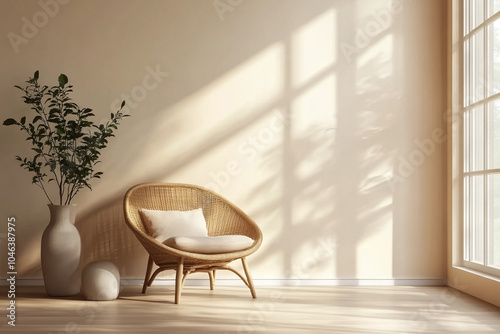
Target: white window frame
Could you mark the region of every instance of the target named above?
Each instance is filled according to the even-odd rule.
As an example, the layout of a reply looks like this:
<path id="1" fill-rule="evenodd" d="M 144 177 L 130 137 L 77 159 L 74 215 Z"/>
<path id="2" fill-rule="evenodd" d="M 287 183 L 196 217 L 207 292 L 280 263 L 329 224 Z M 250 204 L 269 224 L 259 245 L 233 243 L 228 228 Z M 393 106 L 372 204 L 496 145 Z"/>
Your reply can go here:
<path id="1" fill-rule="evenodd" d="M 495 267 L 488 265 L 491 252 L 489 247 L 491 239 L 488 227 L 489 204 L 487 200 L 488 192 L 488 175 L 500 174 L 500 168 L 488 169 L 488 149 L 487 145 L 488 131 L 488 106 L 491 101 L 500 100 L 500 92 L 491 96 L 487 95 L 488 83 L 487 61 L 488 49 L 487 26 L 500 18 L 500 10 L 464 35 L 464 25 L 471 25 L 465 20 L 470 19 L 472 15 L 465 19 L 464 5 L 470 4 L 474 1 L 483 1 L 484 18 L 486 17 L 487 7 L 493 3 L 488 0 L 460 0 L 460 20 L 458 29 L 460 33 L 459 44 L 459 74 L 460 78 L 459 93 L 461 103 L 460 114 L 463 121 L 460 123 L 459 138 L 460 190 L 460 206 L 461 248 L 461 262 L 463 267 L 500 278 L 500 267 Z M 482 229 L 484 244 L 482 263 L 473 261 L 474 241 L 470 236 L 474 234 L 472 222 L 473 214 L 472 210 L 464 211 L 470 207 L 465 205 L 465 200 L 472 201 L 471 197 L 466 195 L 469 184 L 465 182 L 465 178 L 477 177 L 483 175 L 482 186 L 483 208 L 479 214 L 482 215 Z M 483 59 L 482 70 L 484 75 L 482 79 L 482 99 L 476 99 L 472 104 L 465 101 L 470 97 L 469 90 L 473 88 L 477 90 L 471 77 L 473 65 L 470 61 L 466 70 L 465 53 L 465 42 L 471 40 L 471 36 L 481 31 L 483 36 Z M 467 135 L 471 136 L 470 131 L 474 131 L 471 120 L 466 119 L 476 107 L 483 107 L 482 123 L 479 128 L 483 131 L 483 141 L 482 145 L 483 155 L 482 168 L 473 168 L 474 158 L 465 143 L 467 139 L 464 131 L 468 130 Z M 466 161 L 469 165 L 468 170 L 464 170 Z M 469 57 L 474 53 L 467 49 Z"/>

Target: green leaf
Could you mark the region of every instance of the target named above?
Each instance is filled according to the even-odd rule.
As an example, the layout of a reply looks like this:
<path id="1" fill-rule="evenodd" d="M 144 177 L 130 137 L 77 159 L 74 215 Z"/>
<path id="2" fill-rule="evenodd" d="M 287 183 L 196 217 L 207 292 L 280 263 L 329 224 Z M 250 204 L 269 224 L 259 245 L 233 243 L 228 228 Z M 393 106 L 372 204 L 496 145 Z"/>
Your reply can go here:
<path id="1" fill-rule="evenodd" d="M 34 73 L 34 77 L 29 79 L 27 82 L 28 83 L 32 84 L 36 84 L 39 77 L 39 71 L 37 71 Z"/>
<path id="2" fill-rule="evenodd" d="M 18 124 L 18 123 L 15 119 L 11 118 L 6 119 L 3 123 L 3 125 L 8 126 L 16 124 Z"/>
<path id="3" fill-rule="evenodd" d="M 61 74 L 58 78 L 59 85 L 62 89 L 68 82 L 68 78 L 65 74 Z"/>
<path id="4" fill-rule="evenodd" d="M 36 80 L 34 81 L 37 81 L 39 77 L 39 70 L 38 70 L 34 73 L 34 77 L 32 77 Z"/>
<path id="5" fill-rule="evenodd" d="M 126 103 L 124 99 L 121 104 L 121 108 L 123 108 L 124 107 Z"/>
<path id="6" fill-rule="evenodd" d="M 21 124 L 24 125 L 26 121 L 26 117 L 24 116 L 23 116 L 20 121 Z"/>

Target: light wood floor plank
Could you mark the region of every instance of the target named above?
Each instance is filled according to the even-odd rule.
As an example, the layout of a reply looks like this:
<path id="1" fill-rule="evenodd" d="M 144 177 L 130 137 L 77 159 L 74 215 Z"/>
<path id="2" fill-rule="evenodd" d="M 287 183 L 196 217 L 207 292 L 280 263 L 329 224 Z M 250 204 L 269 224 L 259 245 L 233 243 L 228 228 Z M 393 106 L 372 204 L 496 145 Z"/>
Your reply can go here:
<path id="1" fill-rule="evenodd" d="M 141 286 L 122 288 L 119 299 L 114 301 L 98 302 L 86 301 L 80 296 L 65 298 L 48 298 L 41 287 L 18 287 L 16 303 L 16 327 L 7 326 L 6 316 L 0 326 L 1 333 L 173 333 L 177 334 L 210 333 L 373 333 L 500 333 L 500 309 L 492 305 L 452 289 L 444 287 L 281 287 L 256 288 L 258 299 L 252 299 L 246 287 L 216 287 L 213 292 L 207 287 L 184 287 L 181 304 L 174 305 L 174 287 L 154 286 L 149 288 L 146 295 L 141 295 Z M 5 294 L 2 298 L 2 310 L 6 300 Z"/>

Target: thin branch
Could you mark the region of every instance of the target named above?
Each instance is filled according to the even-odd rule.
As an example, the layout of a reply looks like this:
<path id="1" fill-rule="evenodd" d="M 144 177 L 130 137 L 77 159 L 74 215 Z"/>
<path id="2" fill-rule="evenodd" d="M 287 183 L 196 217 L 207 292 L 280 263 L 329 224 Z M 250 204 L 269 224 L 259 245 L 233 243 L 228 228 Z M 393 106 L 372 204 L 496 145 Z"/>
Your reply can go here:
<path id="1" fill-rule="evenodd" d="M 35 185 L 36 185 L 42 189 L 44 193 L 48 200 L 49 200 L 50 204 L 54 204 L 53 203 L 50 198 L 41 180 L 38 180 L 39 184 L 35 183 Z"/>

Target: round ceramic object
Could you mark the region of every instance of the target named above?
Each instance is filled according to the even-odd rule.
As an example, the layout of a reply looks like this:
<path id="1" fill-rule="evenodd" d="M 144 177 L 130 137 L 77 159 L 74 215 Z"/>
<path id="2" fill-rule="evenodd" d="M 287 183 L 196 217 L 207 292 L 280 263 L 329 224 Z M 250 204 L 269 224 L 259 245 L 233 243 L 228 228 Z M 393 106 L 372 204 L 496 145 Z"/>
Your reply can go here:
<path id="1" fill-rule="evenodd" d="M 118 297 L 120 285 L 120 275 L 116 266 L 112 263 L 108 261 L 97 261 L 89 264 L 85 267 L 82 273 L 82 293 L 87 300 L 101 301 L 108 300 L 113 300 Z"/>

